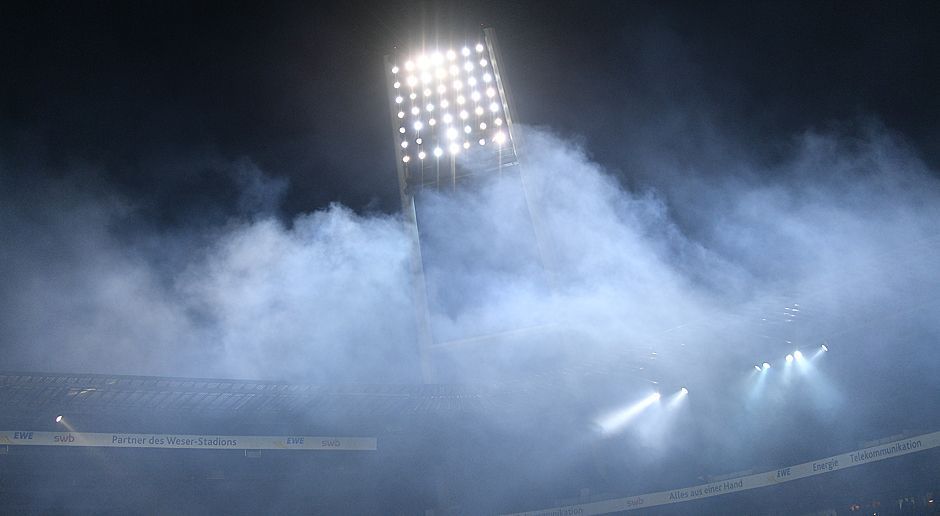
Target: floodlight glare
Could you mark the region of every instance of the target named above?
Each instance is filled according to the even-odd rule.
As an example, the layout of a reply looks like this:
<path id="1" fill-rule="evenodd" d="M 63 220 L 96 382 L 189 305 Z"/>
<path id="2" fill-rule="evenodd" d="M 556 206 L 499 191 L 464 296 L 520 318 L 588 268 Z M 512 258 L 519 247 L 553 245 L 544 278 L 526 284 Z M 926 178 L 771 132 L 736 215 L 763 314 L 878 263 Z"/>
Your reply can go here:
<path id="1" fill-rule="evenodd" d="M 443 150 L 439 147 L 436 147 L 433 151 L 433 155 L 434 153 L 435 157 L 439 157 L 443 154 Z"/>
<path id="2" fill-rule="evenodd" d="M 418 116 L 416 115 L 420 114 L 420 108 L 416 106 L 414 106 L 411 110 L 412 115 Z"/>
<path id="3" fill-rule="evenodd" d="M 474 66 L 472 62 L 467 61 L 464 65 L 464 70 L 468 72 L 472 72 L 474 68 Z"/>
<path id="4" fill-rule="evenodd" d="M 484 73 L 482 77 L 483 81 L 488 83 L 492 81 L 492 76 L 488 73 Z"/>
<path id="5" fill-rule="evenodd" d="M 449 101 L 446 99 L 442 99 L 440 102 L 440 106 L 443 108 L 445 108 L 449 107 Z"/>
<path id="6" fill-rule="evenodd" d="M 801 351 L 798 350 L 793 353 L 794 358 L 799 361 L 803 359 L 803 353 L 802 355 Z"/>
<path id="7" fill-rule="evenodd" d="M 755 370 L 760 371 L 761 371 L 761 367 L 760 365 L 756 365 L 754 366 Z"/>
<path id="8" fill-rule="evenodd" d="M 449 73 L 453 76 L 458 76 L 460 72 L 460 68 L 456 65 L 451 65 L 449 68 Z"/>
<path id="9" fill-rule="evenodd" d="M 61 423 L 63 419 L 63 416 L 61 415 L 57 415 L 55 418 L 55 422 L 57 423 Z"/>
<path id="10" fill-rule="evenodd" d="M 472 128 L 468 125 L 464 127 L 464 131 L 466 134 L 470 134 L 472 132 Z"/>
<path id="11" fill-rule="evenodd" d="M 491 86 L 490 88 L 487 88 L 486 93 L 487 96 L 491 98 L 495 96 L 495 88 L 494 90 Z"/>
<path id="12" fill-rule="evenodd" d="M 427 97 L 431 96 L 432 92 L 433 91 L 429 88 L 427 88 L 423 91 L 423 95 L 426 97 Z"/>
<path id="13" fill-rule="evenodd" d="M 417 94 L 413 92 L 411 93 L 410 93 L 409 97 L 411 100 L 415 100 L 417 96 Z"/>
<path id="14" fill-rule="evenodd" d="M 681 389 L 680 387 L 680 393 L 683 395 L 687 395 L 689 391 L 688 390 L 686 387 L 682 387 Z"/>
<path id="15" fill-rule="evenodd" d="M 771 364 L 767 362 L 764 362 L 762 365 L 762 370 L 766 370 L 770 368 L 771 366 Z"/>
<path id="16" fill-rule="evenodd" d="M 456 99 L 457 103 L 461 105 L 462 105 L 466 102 L 466 98 L 462 95 L 458 95 L 458 96 Z"/>
<path id="17" fill-rule="evenodd" d="M 443 61 L 443 56 L 439 51 L 435 51 L 431 56 L 431 60 L 432 64 L 439 64 Z"/>
<path id="18" fill-rule="evenodd" d="M 478 141 L 478 142 L 480 146 L 484 146 L 486 140 L 482 138 Z"/>
<path id="19" fill-rule="evenodd" d="M 410 161 L 410 157 L 408 155 L 404 155 L 406 156 L 403 156 L 402 160 L 404 163 L 408 163 Z"/>
<path id="20" fill-rule="evenodd" d="M 410 60 L 405 62 L 405 69 L 408 71 L 410 71 L 414 69 L 414 62 Z"/>
<path id="21" fill-rule="evenodd" d="M 416 144 L 421 145 L 423 143 L 423 139 L 419 137 L 415 139 L 415 142 Z"/>
<path id="22" fill-rule="evenodd" d="M 501 126 L 503 122 L 501 118 L 498 117 L 493 120 L 493 121 L 495 125 L 500 126 Z"/>
<path id="23" fill-rule="evenodd" d="M 446 94 L 446 86 L 442 84 L 438 86 L 437 89 L 438 94 L 443 95 L 445 92 Z"/>
<path id="24" fill-rule="evenodd" d="M 451 127 L 447 129 L 446 134 L 447 138 L 452 140 L 456 138 L 457 136 L 457 131 L 455 128 Z"/>
<path id="25" fill-rule="evenodd" d="M 460 147 L 457 143 L 453 143 L 449 145 L 449 150 L 451 154 L 455 155 L 459 153 Z"/>
<path id="26" fill-rule="evenodd" d="M 501 144 L 505 142 L 505 134 L 501 131 L 497 131 L 493 138 L 493 141 L 498 144 Z"/>
<path id="27" fill-rule="evenodd" d="M 479 126 L 481 130 L 485 130 L 487 126 L 485 122 L 481 122 Z M 478 108 L 481 110 L 482 112 L 482 108 Z M 478 114 L 480 114 L 479 112 Z"/>
<path id="28" fill-rule="evenodd" d="M 479 101 L 481 97 L 479 92 L 477 91 L 472 91 L 471 94 L 471 99 L 475 102 Z"/>
<path id="29" fill-rule="evenodd" d="M 398 95 L 395 99 L 395 102 L 399 104 L 401 104 L 403 101 L 403 97 L 399 96 Z"/>
<path id="30" fill-rule="evenodd" d="M 424 160 L 426 156 L 426 153 L 423 151 L 419 151 L 418 155 L 419 159 Z"/>
<path id="31" fill-rule="evenodd" d="M 830 350 L 826 344 L 822 344 L 820 348 L 823 352 L 826 352 Z"/>
<path id="32" fill-rule="evenodd" d="M 476 86 L 477 82 L 477 80 L 476 78 L 471 76 L 467 80 L 468 85 L 472 87 L 472 86 Z"/>
<path id="33" fill-rule="evenodd" d="M 454 80 L 452 84 L 452 87 L 456 90 L 462 89 L 463 85 L 462 81 L 458 80 Z"/>
<path id="34" fill-rule="evenodd" d="M 442 119 L 445 124 L 449 124 L 452 123 L 453 118 L 451 114 L 449 113 L 445 113 L 442 117 Z"/>
<path id="35" fill-rule="evenodd" d="M 469 48 L 464 46 L 461 52 L 463 56 L 469 56 L 471 52 Z"/>
<path id="36" fill-rule="evenodd" d="M 438 80 L 442 80 L 447 77 L 447 72 L 448 71 L 443 68 L 437 68 L 435 72 L 435 76 Z"/>
<path id="37" fill-rule="evenodd" d="M 491 112 L 495 113 L 499 111 L 499 106 L 496 102 L 492 102 L 489 107 Z"/>
<path id="38" fill-rule="evenodd" d="M 425 108 L 427 112 L 433 112 L 435 108 L 434 105 L 435 104 L 427 104 Z"/>
<path id="39" fill-rule="evenodd" d="M 476 46 L 476 50 L 478 53 L 483 52 L 484 48 L 484 46 L 480 43 L 479 42 Z"/>
<path id="40" fill-rule="evenodd" d="M 446 56 L 447 60 L 454 60 L 456 57 L 456 53 L 454 50 L 450 49 L 446 52 Z"/>
<path id="41" fill-rule="evenodd" d="M 477 116 L 481 116 L 484 114 L 484 110 L 481 106 L 477 106 L 474 111 Z M 480 124 L 484 126 L 480 128 L 485 128 L 485 122 Z"/>
<path id="42" fill-rule="evenodd" d="M 412 75 L 407 77 L 406 82 L 410 87 L 414 87 L 417 84 L 418 80 L 415 76 Z"/>
<path id="43" fill-rule="evenodd" d="M 406 149 L 408 145 L 408 141 L 403 141 L 401 142 L 401 146 L 404 150 L 405 147 Z"/>
<path id="44" fill-rule="evenodd" d="M 793 355 L 789 354 L 787 355 L 786 355 L 785 359 L 787 363 L 791 363 L 792 362 L 794 358 Z"/>
<path id="45" fill-rule="evenodd" d="M 393 87 L 396 89 L 399 89 L 401 85 L 402 84 L 398 81 L 396 81 L 393 83 Z"/>
<path id="46" fill-rule="evenodd" d="M 399 67 L 397 66 L 393 66 L 391 70 L 393 74 L 397 74 L 399 71 Z"/>
<path id="47" fill-rule="evenodd" d="M 481 67 L 486 67 L 488 63 L 488 61 L 484 58 L 485 59 L 481 59 L 479 63 Z"/>
<path id="48" fill-rule="evenodd" d="M 463 148 L 465 149 L 469 149 L 470 147 L 470 143 L 467 141 L 466 140 L 463 144 Z"/>
<path id="49" fill-rule="evenodd" d="M 469 115 L 467 111 L 465 110 L 461 110 L 460 114 L 459 112 L 459 116 L 462 120 L 466 120 L 467 119 Z"/>
<path id="50" fill-rule="evenodd" d="M 406 131 L 405 127 L 400 127 L 399 129 L 399 133 L 404 134 L 406 133 Z"/>
<path id="51" fill-rule="evenodd" d="M 405 114 L 403 111 L 399 111 L 397 115 L 399 119 L 400 119 L 404 118 Z"/>

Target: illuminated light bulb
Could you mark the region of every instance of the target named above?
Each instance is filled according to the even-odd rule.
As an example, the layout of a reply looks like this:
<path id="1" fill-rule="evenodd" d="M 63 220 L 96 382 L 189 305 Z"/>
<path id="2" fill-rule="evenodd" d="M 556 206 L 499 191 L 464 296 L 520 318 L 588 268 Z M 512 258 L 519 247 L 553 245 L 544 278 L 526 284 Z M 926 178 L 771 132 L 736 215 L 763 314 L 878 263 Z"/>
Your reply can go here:
<path id="1" fill-rule="evenodd" d="M 471 52 L 469 48 L 464 46 L 461 52 L 463 56 L 469 56 Z"/>
<path id="2" fill-rule="evenodd" d="M 497 103 L 495 102 L 494 102 L 490 104 L 489 108 L 491 112 L 495 113 L 499 111 L 499 107 Z"/>
<path id="3" fill-rule="evenodd" d="M 482 77 L 483 81 L 488 83 L 492 81 L 492 76 L 488 73 L 484 73 Z"/>
<path id="4" fill-rule="evenodd" d="M 449 71 L 452 76 L 456 76 L 459 75 L 460 71 L 459 67 L 455 64 L 449 67 Z"/>
<path id="5" fill-rule="evenodd" d="M 477 106 L 475 109 L 475 114 L 479 116 L 483 115 L 484 113 L 484 109 L 481 107 L 483 106 Z"/>
<path id="6" fill-rule="evenodd" d="M 398 89 L 400 88 L 401 84 L 399 81 L 395 81 L 393 84 L 393 88 Z"/>
<path id="7" fill-rule="evenodd" d="M 463 144 L 463 148 L 465 149 L 469 149 L 470 148 L 470 144 L 469 141 L 465 141 Z"/>
<path id="8" fill-rule="evenodd" d="M 423 151 L 419 151 L 418 156 L 419 159 L 424 160 L 426 156 L 426 153 Z"/>
<path id="9" fill-rule="evenodd" d="M 415 121 L 413 125 L 415 131 L 420 131 L 423 127 L 423 123 L 419 120 L 420 121 Z"/>
<path id="10" fill-rule="evenodd" d="M 485 130 L 487 126 L 488 125 L 484 122 L 481 122 L 479 126 L 481 130 Z"/>
<path id="11" fill-rule="evenodd" d="M 457 134 L 458 134 L 456 129 L 452 127 L 451 127 L 447 129 L 446 134 L 447 138 L 452 140 L 457 138 Z"/>
<path id="12" fill-rule="evenodd" d="M 471 76 L 467 80 L 468 85 L 472 87 L 477 85 L 478 82 L 476 78 Z"/>
<path id="13" fill-rule="evenodd" d="M 455 155 L 459 153 L 460 148 L 459 144 L 456 143 L 452 143 L 449 147 L 449 149 L 450 153 Z"/>
<path id="14" fill-rule="evenodd" d="M 471 94 L 471 99 L 475 102 L 479 101 L 481 97 L 479 92 L 477 91 L 472 91 Z"/>
<path id="15" fill-rule="evenodd" d="M 480 146 L 484 146 L 486 141 L 484 138 L 480 138 L 478 142 Z"/>
<path id="16" fill-rule="evenodd" d="M 427 88 L 423 91 L 423 95 L 426 97 L 431 96 L 432 92 L 433 91 L 429 88 Z"/>
<path id="17" fill-rule="evenodd" d="M 408 147 L 408 142 L 406 141 L 402 141 L 401 144 L 401 146 L 403 149 Z"/>
<path id="18" fill-rule="evenodd" d="M 417 84 L 418 80 L 418 78 L 412 75 L 411 75 L 407 77 L 406 82 L 409 86 L 413 87 Z"/>
<path id="19" fill-rule="evenodd" d="M 472 130 L 472 128 L 468 125 L 464 127 L 464 131 L 466 134 L 470 134 Z"/>
<path id="20" fill-rule="evenodd" d="M 459 114 L 459 116 L 462 120 L 466 120 L 468 117 L 468 113 L 466 110 L 462 110 Z"/>
<path id="21" fill-rule="evenodd" d="M 759 365 L 755 365 L 754 367 L 757 371 L 761 371 L 761 366 Z"/>
<path id="22" fill-rule="evenodd" d="M 391 72 L 394 74 L 396 74 L 399 72 L 399 68 L 398 66 L 394 66 L 391 68 Z"/>
<path id="23" fill-rule="evenodd" d="M 407 60 L 405 64 L 405 69 L 408 71 L 410 71 L 414 69 L 414 62 L 410 60 Z"/>
<path id="24" fill-rule="evenodd" d="M 423 144 L 423 139 L 421 137 L 417 137 L 419 138 L 416 138 L 415 143 L 419 145 Z"/>
<path id="25" fill-rule="evenodd" d="M 449 101 L 446 99 L 442 99 L 440 103 L 441 108 L 445 108 L 449 107 Z"/>
<path id="26" fill-rule="evenodd" d="M 436 147 L 433 151 L 433 153 L 435 157 L 439 157 L 443 154 L 443 150 L 439 147 Z"/>
<path id="27" fill-rule="evenodd" d="M 405 114 L 403 111 L 399 111 L 397 115 L 399 119 L 400 119 L 404 118 Z"/>
<path id="28" fill-rule="evenodd" d="M 466 100 L 464 96 L 462 95 L 458 95 L 458 96 L 456 99 L 457 103 L 461 105 L 465 103 Z"/>
<path id="29" fill-rule="evenodd" d="M 765 361 L 762 365 L 762 370 L 766 370 L 770 368 L 771 367 L 770 363 L 766 362 Z"/>
<path id="30" fill-rule="evenodd" d="M 442 84 L 437 87 L 437 93 L 443 95 L 446 91 L 446 86 L 445 86 Z"/>
<path id="31" fill-rule="evenodd" d="M 829 350 L 828 346 L 826 344 L 822 344 L 820 348 L 822 352 L 828 352 Z"/>
<path id="32" fill-rule="evenodd" d="M 485 59 L 481 59 L 479 63 L 481 67 L 486 67 L 488 63 L 489 62 Z"/>
<path id="33" fill-rule="evenodd" d="M 416 93 L 412 92 L 409 96 L 409 97 L 411 100 L 415 100 L 417 96 Z"/>
<path id="34" fill-rule="evenodd" d="M 399 131 L 401 134 L 405 134 L 406 132 L 406 131 L 405 127 L 401 127 L 400 126 Z"/>
<path id="35" fill-rule="evenodd" d="M 454 82 L 453 80 L 452 86 L 455 90 L 459 90 L 462 89 L 463 85 L 461 81 L 459 80 L 455 80 Z"/>
<path id="36" fill-rule="evenodd" d="M 498 117 L 493 120 L 494 124 L 498 126 L 501 126 L 503 122 L 501 118 Z"/>
<path id="37" fill-rule="evenodd" d="M 420 108 L 416 106 L 414 106 L 411 110 L 412 115 L 413 115 L 417 116 L 420 112 Z"/>
<path id="38" fill-rule="evenodd" d="M 436 119 L 432 118 L 431 117 L 428 121 L 429 126 L 433 126 L 432 127 L 436 125 Z"/>
<path id="39" fill-rule="evenodd" d="M 62 422 L 63 418 L 64 417 L 60 414 L 55 417 L 55 422 L 58 423 Z"/>
<path id="40" fill-rule="evenodd" d="M 425 109 L 429 112 L 433 112 L 435 108 L 434 104 L 428 103 L 430 104 L 427 104 Z"/>
<path id="41" fill-rule="evenodd" d="M 442 119 L 445 124 L 449 124 L 452 122 L 453 118 L 451 114 L 449 113 L 445 113 L 442 117 Z"/>
<path id="42" fill-rule="evenodd" d="M 456 55 L 457 55 L 455 51 L 451 49 L 450 49 L 446 52 L 446 56 L 447 60 L 452 60 L 456 59 Z"/>
<path id="43" fill-rule="evenodd" d="M 682 387 L 681 389 L 680 387 L 680 393 L 683 395 L 687 395 L 689 391 L 688 390 L 686 387 Z"/>
<path id="44" fill-rule="evenodd" d="M 794 359 L 793 355 L 789 354 L 787 354 L 785 358 L 785 359 L 787 363 L 791 363 Z"/>
<path id="45" fill-rule="evenodd" d="M 427 59 L 425 55 L 422 55 L 417 58 L 417 67 L 419 68 L 423 68 L 427 66 Z"/>
<path id="46" fill-rule="evenodd" d="M 408 163 L 410 161 L 410 157 L 408 155 L 404 155 L 406 156 L 403 156 L 402 160 L 404 163 Z"/>
<path id="47" fill-rule="evenodd" d="M 473 63 L 468 61 L 464 65 L 464 70 L 468 72 L 472 72 L 474 68 L 474 67 Z"/>
<path id="48" fill-rule="evenodd" d="M 476 46 L 476 50 L 478 53 L 483 52 L 484 48 L 484 46 L 480 43 L 479 42 Z"/>
<path id="49" fill-rule="evenodd" d="M 403 97 L 399 96 L 398 95 L 395 99 L 395 102 L 399 104 L 401 104 L 403 101 Z"/>
<path id="50" fill-rule="evenodd" d="M 803 359 L 803 355 L 801 351 L 798 350 L 793 353 L 794 358 L 798 361 Z"/>
<path id="51" fill-rule="evenodd" d="M 501 144 L 505 142 L 505 134 L 501 131 L 499 131 L 494 134 L 493 141 L 496 143 Z"/>
<path id="52" fill-rule="evenodd" d="M 491 98 L 495 96 L 495 89 L 491 88 L 487 88 L 486 93 L 487 96 Z"/>

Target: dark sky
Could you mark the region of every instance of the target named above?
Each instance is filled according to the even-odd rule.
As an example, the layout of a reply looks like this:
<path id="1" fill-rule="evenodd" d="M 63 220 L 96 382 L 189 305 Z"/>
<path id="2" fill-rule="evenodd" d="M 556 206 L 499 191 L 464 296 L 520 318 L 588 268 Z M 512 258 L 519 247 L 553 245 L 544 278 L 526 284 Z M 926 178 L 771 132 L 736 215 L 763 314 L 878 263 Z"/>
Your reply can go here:
<path id="1" fill-rule="evenodd" d="M 653 147 L 720 163 L 725 155 L 771 163 L 792 134 L 868 120 L 902 136 L 935 170 L 940 162 L 940 30 L 940 11 L 933 2 L 812 2 L 460 2 L 422 3 L 390 2 L 201 4 L 196 2 L 68 3 L 4 7 L 0 20 L 0 156 L 7 174 L 22 178 L 89 174 L 133 201 L 159 226 L 221 220 L 234 208 L 237 190 L 223 164 L 248 159 L 269 176 L 289 181 L 281 213 L 287 217 L 338 201 L 358 210 L 396 211 L 398 202 L 383 87 L 382 58 L 394 45 L 434 31 L 459 33 L 485 25 L 497 29 L 519 122 L 546 127 L 582 141 L 590 156 L 634 185 L 656 184 L 657 171 L 645 169 L 635 156 Z M 712 139 L 738 143 L 701 150 Z"/>

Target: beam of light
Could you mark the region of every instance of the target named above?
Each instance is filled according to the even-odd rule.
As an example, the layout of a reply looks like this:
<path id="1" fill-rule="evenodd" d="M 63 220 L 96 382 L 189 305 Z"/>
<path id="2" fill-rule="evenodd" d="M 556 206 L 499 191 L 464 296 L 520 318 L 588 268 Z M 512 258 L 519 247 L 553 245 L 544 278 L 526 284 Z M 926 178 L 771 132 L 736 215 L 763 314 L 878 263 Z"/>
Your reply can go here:
<path id="1" fill-rule="evenodd" d="M 788 365 L 792 363 L 794 359 L 794 357 L 792 354 L 788 354 L 785 358 L 786 362 Z"/>
<path id="2" fill-rule="evenodd" d="M 659 392 L 654 392 L 641 400 L 625 408 L 617 410 L 603 417 L 596 421 L 601 428 L 603 433 L 607 435 L 614 433 L 620 430 L 639 414 L 652 405 L 660 400 L 661 396 Z"/>
<path id="3" fill-rule="evenodd" d="M 818 359 L 821 355 L 829 351 L 829 348 L 824 342 L 816 352 L 811 359 L 811 361 L 814 361 Z"/>
<path id="4" fill-rule="evenodd" d="M 669 409 L 673 409 L 677 408 L 682 401 L 688 397 L 689 390 L 685 387 L 681 387 L 678 392 L 670 396 L 669 400 L 666 406 Z"/>
<path id="5" fill-rule="evenodd" d="M 804 357 L 803 358 L 803 354 L 798 350 L 796 350 L 793 354 L 794 358 L 798 361 L 802 361 Z"/>

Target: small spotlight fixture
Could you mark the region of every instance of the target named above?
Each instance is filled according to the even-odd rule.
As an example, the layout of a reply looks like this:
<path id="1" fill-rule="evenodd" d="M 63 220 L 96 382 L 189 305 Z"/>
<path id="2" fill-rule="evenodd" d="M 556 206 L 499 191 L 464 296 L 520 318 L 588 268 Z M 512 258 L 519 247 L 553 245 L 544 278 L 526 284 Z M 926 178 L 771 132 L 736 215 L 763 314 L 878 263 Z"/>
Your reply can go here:
<path id="1" fill-rule="evenodd" d="M 661 394 L 657 392 L 653 394 L 652 397 L 654 400 L 658 400 L 661 398 Z"/>
<path id="2" fill-rule="evenodd" d="M 60 414 L 55 417 L 55 422 L 57 423 L 61 423 L 63 420 L 63 415 Z"/>
<path id="3" fill-rule="evenodd" d="M 794 358 L 799 361 L 803 359 L 803 355 L 801 351 L 798 350 L 793 353 Z"/>
<path id="4" fill-rule="evenodd" d="M 767 362 L 764 362 L 762 365 L 762 370 L 766 370 L 770 368 L 771 366 L 771 364 Z"/>
<path id="5" fill-rule="evenodd" d="M 680 393 L 683 395 L 687 395 L 689 391 L 688 390 L 686 387 L 681 387 L 680 389 Z"/>
<path id="6" fill-rule="evenodd" d="M 820 348 L 822 352 L 828 352 L 829 350 L 828 346 L 826 344 L 822 344 Z"/>
<path id="7" fill-rule="evenodd" d="M 787 354 L 785 358 L 785 359 L 788 364 L 793 362 L 794 358 L 795 357 L 791 354 Z"/>
<path id="8" fill-rule="evenodd" d="M 761 366 L 759 365 L 755 365 L 754 367 L 756 371 L 761 371 Z"/>

